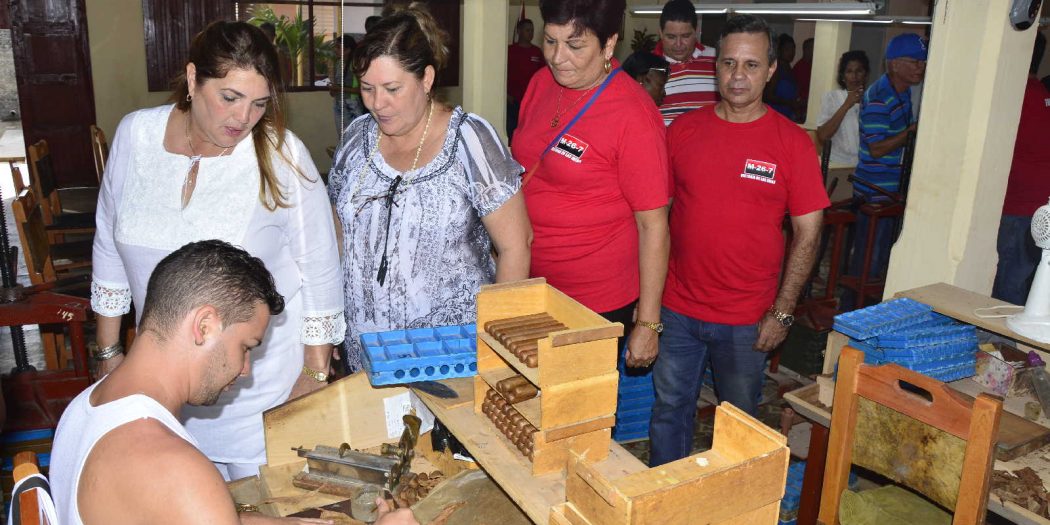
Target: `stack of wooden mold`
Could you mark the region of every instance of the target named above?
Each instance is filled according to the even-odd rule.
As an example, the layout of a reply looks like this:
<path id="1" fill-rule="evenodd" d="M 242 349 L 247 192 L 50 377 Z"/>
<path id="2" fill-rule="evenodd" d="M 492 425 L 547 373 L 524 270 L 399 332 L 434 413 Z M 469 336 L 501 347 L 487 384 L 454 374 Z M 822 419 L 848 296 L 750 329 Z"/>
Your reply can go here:
<path id="1" fill-rule="evenodd" d="M 600 461 L 608 455 L 615 415 L 618 375 L 616 370 L 617 338 L 623 334 L 623 324 L 610 322 L 547 284 L 543 278 L 483 287 L 477 297 L 478 319 L 478 375 L 475 379 L 475 413 L 484 413 L 495 427 L 495 434 L 500 435 L 532 461 L 532 474 L 537 475 L 564 470 L 571 451 L 591 460 Z"/>

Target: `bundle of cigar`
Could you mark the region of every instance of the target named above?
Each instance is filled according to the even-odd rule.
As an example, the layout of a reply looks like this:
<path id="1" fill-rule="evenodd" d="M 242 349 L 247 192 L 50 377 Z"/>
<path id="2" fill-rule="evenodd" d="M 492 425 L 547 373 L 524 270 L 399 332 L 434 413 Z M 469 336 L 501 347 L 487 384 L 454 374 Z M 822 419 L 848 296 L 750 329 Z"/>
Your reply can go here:
<path id="1" fill-rule="evenodd" d="M 540 392 L 528 379 L 521 375 L 516 375 L 498 382 L 495 387 L 510 404 L 515 404 L 536 397 Z"/>
<path id="2" fill-rule="evenodd" d="M 522 416 L 501 396 L 493 390 L 489 390 L 482 405 L 482 412 L 492 420 L 495 425 L 517 448 L 522 454 L 531 460 L 534 449 L 533 434 L 538 430 Z"/>
<path id="3" fill-rule="evenodd" d="M 439 470 L 429 474 L 427 473 L 412 474 L 407 480 L 403 479 L 397 490 L 397 501 L 401 507 L 409 507 L 429 495 L 430 491 L 444 479 L 444 474 Z"/>
<path id="4" fill-rule="evenodd" d="M 490 321 L 485 324 L 484 329 L 502 344 L 521 361 L 531 368 L 535 368 L 538 364 L 538 340 L 547 337 L 550 333 L 567 329 L 567 327 L 546 313 L 542 313 Z"/>

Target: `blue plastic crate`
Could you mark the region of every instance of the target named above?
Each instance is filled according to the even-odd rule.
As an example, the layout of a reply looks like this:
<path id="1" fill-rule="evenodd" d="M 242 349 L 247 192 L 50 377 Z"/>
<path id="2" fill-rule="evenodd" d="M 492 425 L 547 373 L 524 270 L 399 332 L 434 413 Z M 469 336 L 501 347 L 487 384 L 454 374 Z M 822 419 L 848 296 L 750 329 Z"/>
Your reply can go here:
<path id="1" fill-rule="evenodd" d="M 400 384 L 408 382 L 474 376 L 477 370 L 476 329 L 474 324 L 390 331 L 386 332 L 362 334 L 360 340 L 365 351 L 363 363 L 372 385 Z"/>
<path id="2" fill-rule="evenodd" d="M 913 325 L 933 319 L 931 306 L 906 298 L 900 298 L 838 315 L 834 319 L 834 330 L 859 340 L 863 340 L 891 332 L 907 326 Z"/>
<path id="3" fill-rule="evenodd" d="M 643 397 L 620 399 L 617 400 L 617 412 L 625 411 L 624 412 L 640 409 L 648 409 L 650 412 L 655 401 L 655 397 L 651 395 L 647 397 Z"/>
<path id="4" fill-rule="evenodd" d="M 877 336 L 877 346 L 885 348 L 904 348 L 942 344 L 954 341 L 976 338 L 976 326 L 951 322 L 947 323 L 925 323 Z"/>
<path id="5" fill-rule="evenodd" d="M 612 433 L 612 438 L 618 442 L 645 439 L 649 438 L 649 420 L 644 421 L 637 421 L 614 426 Z"/>

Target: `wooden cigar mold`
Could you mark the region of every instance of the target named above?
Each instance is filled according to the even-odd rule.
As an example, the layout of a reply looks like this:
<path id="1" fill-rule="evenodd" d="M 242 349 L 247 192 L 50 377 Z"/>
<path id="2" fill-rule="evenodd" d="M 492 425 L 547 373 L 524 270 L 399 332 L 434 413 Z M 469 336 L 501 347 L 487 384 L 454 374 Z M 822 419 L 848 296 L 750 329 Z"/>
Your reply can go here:
<path id="1" fill-rule="evenodd" d="M 538 430 L 515 410 L 510 403 L 494 390 L 489 390 L 482 405 L 482 412 L 493 422 L 496 427 L 519 451 L 522 455 L 532 459 L 534 447 L 533 434 Z"/>

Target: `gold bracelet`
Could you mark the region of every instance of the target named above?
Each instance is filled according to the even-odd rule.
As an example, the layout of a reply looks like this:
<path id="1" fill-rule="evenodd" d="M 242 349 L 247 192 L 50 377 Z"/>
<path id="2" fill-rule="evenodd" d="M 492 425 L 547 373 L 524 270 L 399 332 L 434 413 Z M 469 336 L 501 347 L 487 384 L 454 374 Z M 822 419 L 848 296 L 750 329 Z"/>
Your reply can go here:
<path id="1" fill-rule="evenodd" d="M 235 503 L 236 511 L 239 513 L 246 513 L 259 512 L 259 507 L 253 504 L 239 503 Z"/>
<path id="2" fill-rule="evenodd" d="M 306 376 L 311 378 L 320 383 L 327 383 L 328 374 L 308 367 L 304 365 L 302 369 L 302 374 Z"/>

